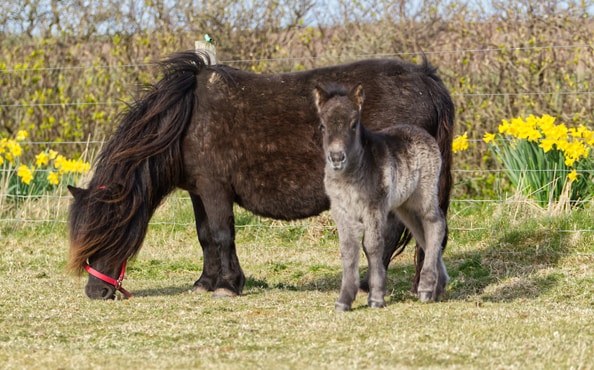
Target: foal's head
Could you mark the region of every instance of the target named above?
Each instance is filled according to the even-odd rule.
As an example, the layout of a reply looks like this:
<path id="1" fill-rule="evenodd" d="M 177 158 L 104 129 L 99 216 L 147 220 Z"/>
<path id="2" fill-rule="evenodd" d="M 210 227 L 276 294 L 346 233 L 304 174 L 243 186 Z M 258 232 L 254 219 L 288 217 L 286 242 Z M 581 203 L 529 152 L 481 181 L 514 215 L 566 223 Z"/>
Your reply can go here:
<path id="1" fill-rule="evenodd" d="M 320 120 L 320 127 L 323 133 L 323 145 L 328 166 L 336 171 L 341 171 L 345 169 L 351 159 L 359 157 L 362 149 L 360 136 L 361 134 L 360 124 L 362 104 L 364 100 L 364 94 L 362 84 L 358 84 L 350 90 L 350 91 L 342 86 L 332 86 L 331 88 L 325 89 L 318 86 L 314 89 L 314 96 Z"/>

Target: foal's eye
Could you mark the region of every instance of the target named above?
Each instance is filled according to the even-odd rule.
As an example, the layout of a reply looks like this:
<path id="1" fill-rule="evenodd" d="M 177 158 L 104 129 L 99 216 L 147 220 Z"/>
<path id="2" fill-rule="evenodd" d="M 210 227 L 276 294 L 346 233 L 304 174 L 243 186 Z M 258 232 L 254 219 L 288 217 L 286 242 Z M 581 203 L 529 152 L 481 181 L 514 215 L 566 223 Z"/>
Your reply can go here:
<path id="1" fill-rule="evenodd" d="M 320 131 L 324 132 L 323 131 L 325 130 L 325 125 L 321 122 L 320 121 L 319 127 Z"/>
<path id="2" fill-rule="evenodd" d="M 351 127 L 351 130 L 355 131 L 357 126 L 358 121 L 356 120 L 354 121 L 352 121 L 351 125 L 350 129 Z"/>

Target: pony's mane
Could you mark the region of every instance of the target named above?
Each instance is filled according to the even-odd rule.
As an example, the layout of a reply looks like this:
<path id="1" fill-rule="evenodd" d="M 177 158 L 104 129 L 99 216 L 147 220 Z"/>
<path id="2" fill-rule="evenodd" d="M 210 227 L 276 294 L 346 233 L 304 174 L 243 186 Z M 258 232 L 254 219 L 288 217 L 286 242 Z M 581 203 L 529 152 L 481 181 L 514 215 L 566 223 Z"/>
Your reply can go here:
<path id="1" fill-rule="evenodd" d="M 137 253 L 143 241 L 149 219 L 164 197 L 178 185 L 183 173 L 183 165 L 181 151 L 181 139 L 190 120 L 195 102 L 194 90 L 196 86 L 196 75 L 211 62 L 207 55 L 200 55 L 192 51 L 175 54 L 160 63 L 163 78 L 154 85 L 145 87 L 139 99 L 132 103 L 120 117 L 120 122 L 113 136 L 105 143 L 94 165 L 94 174 L 86 191 L 75 199 L 70 213 L 71 256 L 69 266 L 79 272 L 89 257 L 96 255 L 101 256 L 110 265 L 120 264 Z"/>

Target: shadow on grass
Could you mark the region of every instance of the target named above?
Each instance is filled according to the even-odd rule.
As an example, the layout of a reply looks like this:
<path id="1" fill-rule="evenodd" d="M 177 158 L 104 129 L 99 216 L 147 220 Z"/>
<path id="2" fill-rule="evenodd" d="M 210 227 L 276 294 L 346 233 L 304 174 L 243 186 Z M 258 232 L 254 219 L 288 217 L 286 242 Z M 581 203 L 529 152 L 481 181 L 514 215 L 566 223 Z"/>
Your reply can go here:
<path id="1" fill-rule="evenodd" d="M 541 276 L 537 272 L 557 265 L 561 257 L 569 252 L 569 246 L 567 234 L 549 230 L 533 230 L 529 231 L 508 231 L 483 250 L 450 254 L 446 253 L 445 260 L 451 280 L 447 290 L 447 299 L 454 300 L 464 300 L 480 295 L 482 300 L 494 302 L 510 302 L 518 299 L 535 298 L 546 293 L 556 286 L 559 280 L 559 275 L 552 272 Z"/>
<path id="2" fill-rule="evenodd" d="M 506 231 L 492 239 L 485 248 L 458 252 L 451 249 L 446 250 L 444 258 L 451 279 L 443 300 L 482 300 L 494 302 L 509 302 L 514 300 L 535 298 L 547 293 L 559 283 L 562 275 L 553 271 L 540 274 L 538 272 L 558 265 L 560 258 L 570 252 L 569 234 L 555 231 L 560 226 L 552 227 L 541 228 L 535 227 L 534 230 Z M 274 278 L 258 278 L 247 276 L 243 294 L 251 295 L 274 289 L 296 291 L 340 292 L 341 270 L 335 266 L 282 263 L 278 261 L 264 266 L 265 274 Z M 392 304 L 416 299 L 410 292 L 414 271 L 414 263 L 411 253 L 405 253 L 393 261 L 388 270 L 388 304 Z M 135 291 L 136 296 L 172 296 L 188 292 L 192 288 L 189 284 L 185 285 Z M 199 266 L 190 266 L 186 263 L 181 267 L 195 269 Z M 412 242 L 406 249 L 414 249 Z M 362 277 L 366 270 L 366 266 L 361 272 Z M 161 269 L 164 266 L 152 266 Z"/>
<path id="3" fill-rule="evenodd" d="M 144 297 L 167 296 L 173 296 L 188 293 L 191 289 L 192 285 L 185 285 L 181 286 L 173 286 L 150 289 L 136 290 L 131 293 L 136 297 Z"/>
<path id="4" fill-rule="evenodd" d="M 446 251 L 444 258 L 451 279 L 443 300 L 461 300 L 478 299 L 494 302 L 509 302 L 514 300 L 535 298 L 547 293 L 557 285 L 561 276 L 553 271 L 549 273 L 540 275 L 536 272 L 556 266 L 562 256 L 569 253 L 567 233 L 560 233 L 553 230 L 533 230 L 529 231 L 509 231 L 494 240 L 484 249 L 462 252 Z M 417 299 L 410 292 L 415 271 L 410 252 L 394 260 L 388 269 L 388 304 L 392 304 Z M 248 280 L 246 287 L 265 289 L 281 289 L 299 291 L 320 291 L 325 292 L 334 291 L 338 294 L 340 289 L 341 271 L 326 272 L 323 275 L 301 284 L 280 282 L 275 284 L 270 284 L 264 280 Z M 361 275 L 365 274 L 366 268 L 362 268 Z M 412 243 L 406 248 L 414 248 Z M 284 281 L 295 280 L 288 278 Z"/>

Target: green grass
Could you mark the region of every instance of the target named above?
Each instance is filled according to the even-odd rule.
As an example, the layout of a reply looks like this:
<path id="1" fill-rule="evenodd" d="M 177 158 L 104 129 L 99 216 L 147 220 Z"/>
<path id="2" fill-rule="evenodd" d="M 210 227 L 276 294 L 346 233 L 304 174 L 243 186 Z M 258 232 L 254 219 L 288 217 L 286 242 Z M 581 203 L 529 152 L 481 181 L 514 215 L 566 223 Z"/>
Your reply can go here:
<path id="1" fill-rule="evenodd" d="M 302 221 L 289 223 L 260 219 L 240 210 L 238 217 L 237 250 L 248 280 L 243 296 L 232 299 L 216 299 L 187 293 L 201 271 L 202 257 L 192 224 L 190 200 L 171 199 L 158 211 L 138 259 L 131 261 L 124 286 L 136 295 L 131 300 L 89 301 L 83 294 L 86 279 L 66 275 L 67 231 L 63 223 L 0 225 L 3 247 L 0 247 L 0 368 L 98 369 L 103 368 L 160 369 L 164 368 L 237 369 L 476 368 L 588 369 L 594 367 L 594 222 L 591 208 L 552 217 L 529 206 L 515 204 L 454 206 L 450 215 L 451 236 L 445 260 L 452 279 L 443 302 L 423 305 L 407 292 L 414 272 L 412 247 L 392 262 L 388 274 L 388 307 L 378 310 L 366 308 L 366 296 L 359 295 L 350 313 L 334 313 L 334 302 L 338 295 L 341 273 L 336 233 L 328 214 Z"/>

